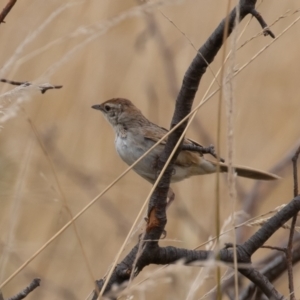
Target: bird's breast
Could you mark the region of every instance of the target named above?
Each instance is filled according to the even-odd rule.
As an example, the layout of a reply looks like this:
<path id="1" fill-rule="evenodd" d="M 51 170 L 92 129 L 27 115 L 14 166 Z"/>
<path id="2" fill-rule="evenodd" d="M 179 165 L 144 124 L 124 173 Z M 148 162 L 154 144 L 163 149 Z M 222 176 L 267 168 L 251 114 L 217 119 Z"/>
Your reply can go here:
<path id="1" fill-rule="evenodd" d="M 137 135 L 132 134 L 128 134 L 124 137 L 121 135 L 117 135 L 115 140 L 115 144 L 116 150 L 119 155 L 126 164 L 131 165 L 145 153 L 153 144 L 145 140 L 143 136 L 136 134 Z M 139 175 L 152 182 L 156 175 L 155 166 L 156 159 L 158 156 L 158 150 L 155 149 L 148 154 L 136 165 L 133 168 Z"/>
<path id="2" fill-rule="evenodd" d="M 130 165 L 132 164 L 150 148 L 143 144 L 139 141 L 138 137 L 132 137 L 131 135 L 127 134 L 125 137 L 118 135 L 115 140 L 115 143 L 116 149 L 121 158 L 128 164 Z"/>

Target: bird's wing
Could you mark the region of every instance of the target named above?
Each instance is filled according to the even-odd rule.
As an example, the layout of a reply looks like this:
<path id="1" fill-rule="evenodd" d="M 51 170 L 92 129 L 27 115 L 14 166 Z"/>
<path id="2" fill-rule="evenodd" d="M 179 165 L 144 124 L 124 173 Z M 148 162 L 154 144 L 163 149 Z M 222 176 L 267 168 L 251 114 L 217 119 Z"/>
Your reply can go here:
<path id="1" fill-rule="evenodd" d="M 184 150 L 179 153 L 179 154 L 176 160 L 175 164 L 182 167 L 188 167 L 194 164 L 199 164 L 202 155 L 200 153 L 192 151 Z M 145 139 L 153 141 L 155 143 L 159 141 L 168 131 L 168 130 L 162 127 L 160 127 L 154 124 L 155 128 L 155 130 L 153 130 L 153 126 L 146 128 L 144 128 L 144 133 Z M 201 145 L 194 141 L 190 139 L 184 139 L 184 140 L 183 144 L 188 145 L 194 145 L 202 147 L 201 146 Z M 165 145 L 166 143 L 167 138 L 166 138 L 160 142 L 160 145 Z"/>
<path id="2" fill-rule="evenodd" d="M 195 166 L 202 164 L 203 168 L 205 166 L 203 164 L 207 164 L 208 169 L 217 165 L 217 162 L 210 159 L 204 158 L 200 153 L 192 151 L 184 150 L 179 153 L 179 154 L 176 160 L 175 165 L 182 167 L 186 167 Z M 254 179 L 263 180 L 272 180 L 280 178 L 277 175 L 267 172 L 243 166 L 234 166 L 235 170 L 239 176 L 246 177 Z M 154 124 L 152 126 L 151 123 L 148 127 L 144 128 L 143 132 L 145 136 L 145 139 L 153 141 L 155 143 L 159 141 L 168 131 L 167 129 L 158 126 Z M 194 145 L 202 147 L 200 144 L 190 139 L 185 138 L 183 142 L 184 145 Z M 228 166 L 224 163 L 219 162 L 221 172 L 228 172 Z M 166 145 L 166 138 L 160 142 L 160 145 Z M 213 172 L 210 169 L 208 172 L 209 173 Z"/>
<path id="3" fill-rule="evenodd" d="M 154 125 L 156 130 L 153 130 L 153 126 L 146 128 L 144 134 L 145 132 L 145 139 L 151 140 L 155 142 L 155 143 L 162 138 L 165 134 L 169 132 L 170 131 L 162 127 L 155 125 L 157 124 L 151 124 Z M 201 145 L 197 142 L 191 139 L 185 138 L 183 142 L 184 145 L 195 145 L 200 147 L 204 147 Z M 166 138 L 159 144 L 165 145 L 166 143 L 167 138 Z"/>
<path id="4" fill-rule="evenodd" d="M 152 124 L 147 127 L 144 128 L 144 135 L 145 139 L 153 141 L 155 143 L 159 141 L 168 131 L 168 130 L 162 127 L 160 127 L 152 123 Z M 164 138 L 160 143 L 161 145 L 165 145 L 166 143 L 167 138 Z"/>

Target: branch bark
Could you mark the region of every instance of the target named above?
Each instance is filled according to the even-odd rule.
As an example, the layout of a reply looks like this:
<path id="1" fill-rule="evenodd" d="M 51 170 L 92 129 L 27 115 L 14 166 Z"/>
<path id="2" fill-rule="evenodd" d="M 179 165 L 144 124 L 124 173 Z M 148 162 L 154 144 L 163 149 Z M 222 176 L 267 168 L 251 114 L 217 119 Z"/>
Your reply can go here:
<path id="1" fill-rule="evenodd" d="M 37 278 L 35 278 L 25 289 L 16 295 L 8 299 L 9 300 L 19 300 L 24 299 L 28 295 L 34 290 L 41 285 L 40 284 L 41 279 Z"/>

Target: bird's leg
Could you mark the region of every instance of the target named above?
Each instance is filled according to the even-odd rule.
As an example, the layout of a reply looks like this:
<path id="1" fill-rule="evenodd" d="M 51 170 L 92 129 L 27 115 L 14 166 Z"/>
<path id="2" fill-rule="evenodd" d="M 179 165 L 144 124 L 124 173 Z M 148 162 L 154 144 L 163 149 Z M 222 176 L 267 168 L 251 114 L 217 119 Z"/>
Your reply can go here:
<path id="1" fill-rule="evenodd" d="M 222 158 L 218 157 L 215 151 L 215 149 L 213 145 L 211 145 L 207 147 L 205 147 L 193 144 L 184 144 L 181 146 L 181 150 L 185 150 L 189 151 L 198 152 L 201 154 L 210 154 L 217 159 L 218 159 L 222 162 L 224 162 L 226 161 Z"/>

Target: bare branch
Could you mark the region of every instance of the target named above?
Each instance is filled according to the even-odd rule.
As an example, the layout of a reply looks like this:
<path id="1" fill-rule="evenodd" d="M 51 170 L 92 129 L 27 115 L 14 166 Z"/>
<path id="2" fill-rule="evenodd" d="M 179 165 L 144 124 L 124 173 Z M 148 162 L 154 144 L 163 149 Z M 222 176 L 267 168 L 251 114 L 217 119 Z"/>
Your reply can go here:
<path id="1" fill-rule="evenodd" d="M 7 4 L 2 11 L 0 15 L 0 24 L 2 23 L 6 23 L 5 22 L 4 20 L 7 15 L 15 4 L 17 0 L 10 0 Z"/>
<path id="2" fill-rule="evenodd" d="M 248 268 L 250 269 L 240 269 L 239 272 L 249 279 L 258 287 L 259 287 L 268 298 L 269 299 L 281 299 L 285 299 L 274 287 L 268 279 L 261 273 L 259 271 L 252 268 Z"/>
<path id="3" fill-rule="evenodd" d="M 265 265 L 260 271 L 263 275 L 267 277 L 270 282 L 272 282 L 279 278 L 287 269 L 287 264 L 286 255 L 282 254 L 284 255 L 271 255 L 258 264 L 262 265 L 261 264 Z M 242 300 L 252 299 L 253 295 L 257 289 L 257 286 L 252 282 L 247 288 L 243 290 L 241 294 L 239 295 L 239 299 Z M 293 264 L 294 264 L 300 261 L 300 247 L 299 238 L 296 246 L 293 251 L 292 256 L 292 260 Z M 256 295 L 255 299 L 261 299 L 258 294 L 260 294 L 259 290 Z"/>
<path id="4" fill-rule="evenodd" d="M 25 297 L 39 286 L 40 286 L 41 279 L 37 278 L 35 278 L 25 289 L 16 295 L 8 299 L 9 300 L 20 300 L 25 298 Z"/>
<path id="5" fill-rule="evenodd" d="M 63 87 L 62 85 L 52 85 L 48 83 L 46 83 L 39 86 L 38 87 L 43 95 L 47 90 L 52 89 L 59 89 Z M 21 82 L 15 81 L 4 79 L 0 79 L 0 82 L 12 84 L 11 85 L 21 86 L 21 85 L 25 86 L 29 86 L 33 84 L 32 83 L 25 81 L 26 82 Z"/>
<path id="6" fill-rule="evenodd" d="M 286 255 L 287 259 L 287 263 L 288 277 L 290 296 L 290 300 L 296 300 L 294 289 L 293 274 L 293 265 L 292 258 L 293 244 L 293 240 L 295 229 L 297 218 L 297 211 L 293 217 L 290 230 L 289 238 Z M 298 190 L 297 173 L 297 163 L 300 152 L 300 147 L 299 147 L 292 159 L 293 165 L 294 190 L 294 196 L 295 198 L 298 194 Z"/>
<path id="7" fill-rule="evenodd" d="M 270 35 L 274 40 L 275 36 L 271 30 L 269 29 L 267 24 L 264 20 L 260 13 L 254 9 L 249 13 L 253 14 L 251 15 L 256 18 L 256 19 L 259 23 L 263 29 L 265 31 L 263 31 L 265 36 Z"/>
<path id="8" fill-rule="evenodd" d="M 300 145 L 299 147 L 292 159 L 293 165 L 293 170 L 294 186 L 294 196 L 295 198 L 298 194 L 298 183 L 297 166 L 298 158 L 300 154 Z"/>
<path id="9" fill-rule="evenodd" d="M 279 251 L 285 253 L 287 252 L 287 249 L 285 248 L 273 246 L 267 245 L 263 245 L 261 248 L 269 249 Z"/>

